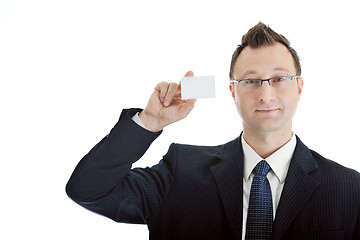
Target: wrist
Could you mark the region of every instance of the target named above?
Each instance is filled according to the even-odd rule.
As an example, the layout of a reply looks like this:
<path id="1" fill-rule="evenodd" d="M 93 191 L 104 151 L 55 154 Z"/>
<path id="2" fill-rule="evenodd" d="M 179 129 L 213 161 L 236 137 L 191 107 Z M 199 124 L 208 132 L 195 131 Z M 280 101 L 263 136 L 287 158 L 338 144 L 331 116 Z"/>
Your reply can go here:
<path id="1" fill-rule="evenodd" d="M 143 128 L 145 128 L 144 124 L 142 122 L 139 117 L 139 113 L 141 112 L 137 112 L 132 118 L 133 121 Z"/>
<path id="2" fill-rule="evenodd" d="M 138 114 L 138 116 L 145 129 L 152 132 L 159 132 L 165 127 L 161 125 L 157 119 L 146 112 L 146 109 L 144 110 Z"/>

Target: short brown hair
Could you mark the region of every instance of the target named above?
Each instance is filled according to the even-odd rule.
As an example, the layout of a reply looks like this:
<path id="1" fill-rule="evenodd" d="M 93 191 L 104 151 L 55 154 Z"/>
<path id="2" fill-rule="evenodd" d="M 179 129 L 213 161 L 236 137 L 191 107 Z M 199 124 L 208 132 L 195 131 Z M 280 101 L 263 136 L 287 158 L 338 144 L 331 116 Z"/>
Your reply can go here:
<path id="1" fill-rule="evenodd" d="M 296 51 L 291 47 L 290 48 L 290 43 L 283 35 L 279 34 L 274 31 L 267 25 L 261 22 L 260 22 L 249 30 L 242 38 L 242 43 L 237 48 L 233 54 L 232 57 L 229 76 L 230 76 L 230 79 L 233 79 L 233 70 L 235 62 L 243 49 L 248 46 L 252 48 L 257 48 L 268 45 L 272 45 L 278 42 L 284 45 L 288 49 L 291 54 L 293 58 L 296 70 L 296 74 L 299 76 L 301 75 L 301 71 L 300 60 L 298 55 Z"/>

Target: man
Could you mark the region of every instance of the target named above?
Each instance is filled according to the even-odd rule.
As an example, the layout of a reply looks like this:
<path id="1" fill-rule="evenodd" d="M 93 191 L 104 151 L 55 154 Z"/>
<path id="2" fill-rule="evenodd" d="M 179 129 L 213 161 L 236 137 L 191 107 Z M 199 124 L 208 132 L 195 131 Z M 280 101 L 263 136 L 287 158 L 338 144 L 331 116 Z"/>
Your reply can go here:
<path id="1" fill-rule="evenodd" d="M 150 168 L 131 169 L 131 165 L 140 158 L 165 127 L 187 116 L 193 108 L 196 100 L 181 100 L 181 84 L 161 82 L 157 85 L 145 109 L 128 109 L 123 111 L 118 122 L 108 135 L 100 142 L 80 161 L 67 185 L 67 194 L 76 202 L 86 208 L 120 222 L 148 224 L 151 239 L 360 239 L 360 174 L 353 170 L 345 168 L 308 149 L 292 131 L 292 119 L 302 92 L 303 84 L 299 59 L 295 50 L 291 48 L 287 39 L 260 22 L 243 36 L 242 43 L 233 54 L 230 71 L 230 91 L 243 122 L 243 133 L 236 139 L 223 145 L 210 147 L 172 144 L 160 163 Z M 185 76 L 194 76 L 190 70 Z"/>

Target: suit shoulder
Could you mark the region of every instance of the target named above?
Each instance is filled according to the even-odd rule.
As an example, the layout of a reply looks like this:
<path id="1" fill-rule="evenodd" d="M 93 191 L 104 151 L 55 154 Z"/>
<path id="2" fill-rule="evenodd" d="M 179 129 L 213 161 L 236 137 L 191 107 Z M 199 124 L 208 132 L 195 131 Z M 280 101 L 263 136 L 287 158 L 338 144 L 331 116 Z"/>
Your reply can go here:
<path id="1" fill-rule="evenodd" d="M 353 169 L 349 168 L 346 167 L 332 160 L 326 158 L 321 155 L 315 151 L 314 150 L 310 150 L 313 156 L 318 164 L 320 169 L 322 169 L 330 174 L 330 172 L 333 176 L 338 177 L 342 176 L 346 178 L 348 178 L 354 180 L 357 185 L 360 186 L 360 173 Z"/>
<path id="2" fill-rule="evenodd" d="M 226 144 L 216 145 L 212 146 L 200 145 L 195 145 L 176 143 L 172 143 L 169 148 L 169 151 L 174 150 L 172 151 L 176 151 L 179 153 L 188 153 L 206 155 L 211 155 L 216 154 L 222 151 L 222 150 Z"/>
<path id="3" fill-rule="evenodd" d="M 182 163 L 189 161 L 194 161 L 194 158 L 200 164 L 208 164 L 212 162 L 217 161 L 219 155 L 228 149 L 234 149 L 233 145 L 234 146 L 240 145 L 239 138 L 236 139 L 224 144 L 216 145 L 212 146 L 198 145 L 194 145 L 175 143 L 171 144 L 169 148 L 168 152 L 165 156 L 165 158 L 170 159 L 180 159 Z"/>
<path id="4" fill-rule="evenodd" d="M 170 147 L 170 149 L 172 148 L 176 148 L 182 151 L 191 151 L 200 152 L 204 154 L 215 154 L 223 151 L 228 148 L 232 148 L 235 145 L 239 145 L 240 141 L 239 137 L 235 139 L 226 143 L 217 145 L 195 145 L 176 143 L 172 143 Z"/>

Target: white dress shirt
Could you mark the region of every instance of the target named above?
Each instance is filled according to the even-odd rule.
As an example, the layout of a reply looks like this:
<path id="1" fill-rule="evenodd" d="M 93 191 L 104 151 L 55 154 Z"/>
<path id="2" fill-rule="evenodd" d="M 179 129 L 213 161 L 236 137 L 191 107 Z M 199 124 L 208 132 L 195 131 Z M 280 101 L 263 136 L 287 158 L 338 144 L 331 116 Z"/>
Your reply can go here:
<path id="1" fill-rule="evenodd" d="M 139 115 L 139 112 L 137 112 L 132 118 L 132 120 L 138 124 L 140 126 L 144 128 L 145 128 L 144 124 L 143 124 L 138 115 Z"/>
<path id="2" fill-rule="evenodd" d="M 249 202 L 250 191 L 252 182 L 254 175 L 253 171 L 255 167 L 261 160 L 265 160 L 269 164 L 271 168 L 267 175 L 270 185 L 272 194 L 273 206 L 273 217 L 275 220 L 275 216 L 278 205 L 283 187 L 290 163 L 292 157 L 295 149 L 296 143 L 296 138 L 294 134 L 293 134 L 289 142 L 288 142 L 283 146 L 266 159 L 261 158 L 248 144 L 245 140 L 242 134 L 241 138 L 244 156 L 244 170 L 243 193 L 243 224 L 242 239 L 245 239 L 247 217 Z"/>
<path id="3" fill-rule="evenodd" d="M 251 186 L 254 175 L 253 170 L 258 163 L 262 160 L 264 160 L 270 165 L 271 169 L 267 175 L 270 185 L 272 194 L 273 206 L 273 217 L 274 219 L 286 177 L 290 163 L 292 157 L 295 149 L 296 143 L 296 138 L 294 134 L 293 134 L 289 142 L 288 142 L 283 146 L 266 159 L 262 159 L 247 143 L 242 135 L 241 139 L 244 156 L 244 165 L 243 198 L 243 222 L 242 239 L 245 239 L 247 217 L 249 201 Z M 145 128 L 143 124 L 139 118 L 137 113 L 132 118 L 137 124 Z"/>

